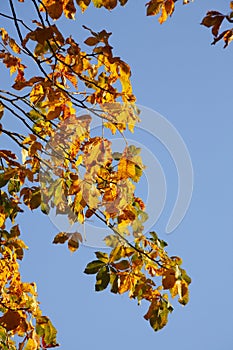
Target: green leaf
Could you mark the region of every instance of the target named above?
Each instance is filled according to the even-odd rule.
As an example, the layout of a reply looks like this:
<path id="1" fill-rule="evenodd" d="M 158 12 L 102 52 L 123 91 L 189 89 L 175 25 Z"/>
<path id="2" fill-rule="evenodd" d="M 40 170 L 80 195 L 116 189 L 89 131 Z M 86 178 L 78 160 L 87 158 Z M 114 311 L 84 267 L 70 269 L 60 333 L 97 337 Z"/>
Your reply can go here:
<path id="1" fill-rule="evenodd" d="M 57 345 L 56 338 L 57 331 L 56 330 L 47 316 L 40 316 L 42 317 L 38 317 L 36 321 L 36 331 L 39 336 L 43 338 L 46 345 Z"/>
<path id="2" fill-rule="evenodd" d="M 113 159 L 117 161 L 121 159 L 122 155 L 122 153 L 118 152 L 114 152 L 112 155 Z"/>
<path id="3" fill-rule="evenodd" d="M 118 277 L 119 279 L 118 275 L 115 275 L 111 274 L 110 279 L 111 287 L 111 291 L 112 293 L 117 294 L 118 292 Z"/>
<path id="4" fill-rule="evenodd" d="M 9 181 L 12 177 L 13 178 L 16 172 L 16 170 L 14 169 L 9 168 L 4 171 L 6 172 L 0 173 L 0 188 L 5 186 Z"/>
<path id="5" fill-rule="evenodd" d="M 122 253 L 124 252 L 123 246 L 120 244 L 118 244 L 111 252 L 109 256 L 109 261 L 112 262 L 116 261 L 123 257 Z"/>
<path id="6" fill-rule="evenodd" d="M 105 266 L 99 270 L 96 276 L 96 280 L 95 289 L 97 291 L 101 291 L 105 289 L 108 285 L 110 281 L 110 277 L 109 270 L 108 266 Z"/>
<path id="7" fill-rule="evenodd" d="M 35 188 L 32 193 L 30 201 L 29 206 L 31 210 L 38 208 L 41 204 L 41 193 L 40 188 Z"/>
<path id="8" fill-rule="evenodd" d="M 92 0 L 93 3 L 95 7 L 100 8 L 103 6 L 103 0 Z"/>
<path id="9" fill-rule="evenodd" d="M 184 269 L 180 268 L 181 274 L 182 279 L 186 282 L 187 282 L 188 286 L 190 284 L 192 280 L 191 279 L 188 275 L 186 271 Z"/>
<path id="10" fill-rule="evenodd" d="M 105 244 L 109 247 L 116 247 L 119 243 L 119 238 L 115 235 L 109 235 L 105 237 L 104 240 Z"/>
<path id="11" fill-rule="evenodd" d="M 157 234 L 153 231 L 151 231 L 150 234 L 152 236 L 151 240 L 155 242 L 159 239 L 158 238 Z"/>
<path id="12" fill-rule="evenodd" d="M 151 310 L 151 314 L 149 320 L 151 327 L 155 330 L 153 331 L 157 331 L 161 329 L 167 324 L 168 320 L 168 315 L 173 309 L 170 304 L 169 304 L 165 301 L 160 302 L 162 303 L 157 303 L 154 308 L 155 309 Z M 149 319 L 145 316 L 147 315 L 143 316 L 147 319 Z"/>
<path id="13" fill-rule="evenodd" d="M 50 208 L 48 204 L 43 202 L 41 202 L 41 210 L 43 214 L 48 215 L 50 210 Z"/>
<path id="14" fill-rule="evenodd" d="M 14 178 L 10 179 L 10 180 L 8 184 L 8 192 L 11 194 L 19 192 L 20 188 L 20 181 L 17 179 Z"/>
<path id="15" fill-rule="evenodd" d="M 1 172 L 0 177 L 0 188 L 4 187 L 7 183 L 8 183 L 9 179 L 6 179 L 3 172 L 2 174 Z"/>
<path id="16" fill-rule="evenodd" d="M 86 269 L 85 267 L 84 273 L 89 274 L 96 274 L 104 265 L 105 267 L 105 263 L 103 261 L 97 260 L 95 260 L 87 264 Z"/>

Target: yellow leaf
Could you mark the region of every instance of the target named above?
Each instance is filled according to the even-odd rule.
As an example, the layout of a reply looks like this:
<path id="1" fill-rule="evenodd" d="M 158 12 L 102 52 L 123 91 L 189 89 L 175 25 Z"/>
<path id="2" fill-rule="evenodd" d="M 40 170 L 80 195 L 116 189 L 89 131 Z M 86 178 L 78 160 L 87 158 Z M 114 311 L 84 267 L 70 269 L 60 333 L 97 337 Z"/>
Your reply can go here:
<path id="1" fill-rule="evenodd" d="M 89 5 L 91 1 L 92 0 L 76 0 L 77 3 L 80 8 L 81 8 L 82 12 L 84 12 Z"/>
<path id="2" fill-rule="evenodd" d="M 25 350 L 37 350 L 38 348 L 38 344 L 35 339 L 30 338 L 27 343 L 24 349 Z"/>
<path id="3" fill-rule="evenodd" d="M 161 10 L 161 8 L 163 4 L 164 0 L 152 0 L 150 1 L 146 4 L 147 8 L 147 16 L 153 16 L 158 14 Z"/>
<path id="4" fill-rule="evenodd" d="M 0 211 L 0 228 L 4 228 L 5 221 L 6 217 L 5 213 L 1 213 Z"/>
<path id="5" fill-rule="evenodd" d="M 4 107 L 0 101 L 0 120 L 2 118 L 4 111 Z"/>
<path id="6" fill-rule="evenodd" d="M 92 0 L 93 3 L 95 7 L 99 8 L 103 6 L 104 0 Z"/>
<path id="7" fill-rule="evenodd" d="M 75 15 L 76 11 L 73 0 L 63 0 L 63 10 L 66 17 L 70 19 L 75 19 Z"/>
<path id="8" fill-rule="evenodd" d="M 0 34 L 2 38 L 4 44 L 7 45 L 9 38 L 7 31 L 3 28 L 0 28 Z"/>
<path id="9" fill-rule="evenodd" d="M 21 51 L 20 47 L 18 45 L 15 41 L 14 39 L 10 39 L 9 44 L 12 50 L 16 53 L 20 53 Z"/>
<path id="10" fill-rule="evenodd" d="M 125 158 L 121 158 L 119 163 L 118 165 L 118 169 L 119 175 L 121 179 L 133 178 L 134 177 L 136 173 L 135 168 L 135 163 L 132 162 L 132 161 Z"/>
<path id="11" fill-rule="evenodd" d="M 118 293 L 121 294 L 125 293 L 126 291 L 130 290 L 131 286 L 131 279 L 129 274 L 125 275 L 121 275 L 120 278 L 120 284 L 118 288 Z"/>
<path id="12" fill-rule="evenodd" d="M 35 85 L 31 91 L 30 96 L 30 101 L 34 104 L 35 104 L 43 100 L 44 98 L 44 90 L 41 84 L 36 84 L 38 85 Z"/>
<path id="13" fill-rule="evenodd" d="M 162 8 L 161 16 L 159 18 L 159 22 L 160 24 L 164 23 L 167 19 L 168 15 L 166 10 L 164 6 Z"/>

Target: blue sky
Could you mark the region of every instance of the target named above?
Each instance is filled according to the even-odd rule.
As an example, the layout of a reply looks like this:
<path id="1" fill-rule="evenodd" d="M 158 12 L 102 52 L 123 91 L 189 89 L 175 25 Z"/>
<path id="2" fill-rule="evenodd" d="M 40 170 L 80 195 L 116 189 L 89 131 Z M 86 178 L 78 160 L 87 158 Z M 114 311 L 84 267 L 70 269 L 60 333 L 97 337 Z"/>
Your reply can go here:
<path id="1" fill-rule="evenodd" d="M 132 71 L 132 81 L 135 95 L 139 104 L 156 110 L 169 120 L 182 136 L 190 153 L 194 170 L 194 189 L 191 205 L 184 219 L 177 229 L 169 235 L 165 234 L 165 228 L 176 197 L 177 179 L 175 168 L 165 149 L 158 143 L 151 145 L 162 166 L 167 180 L 168 192 L 164 211 L 153 229 L 169 244 L 168 250 L 171 255 L 178 255 L 183 258 L 184 266 L 192 278 L 190 303 L 183 308 L 174 301 L 175 309 L 169 320 L 168 324 L 162 331 L 155 333 L 143 318 L 147 305 L 137 306 L 136 302 L 128 299 L 127 295 L 117 296 L 105 291 L 101 293 L 94 292 L 94 277 L 82 274 L 87 262 L 93 260 L 95 248 L 81 247 L 77 253 L 71 255 L 65 246 L 54 246 L 51 242 L 57 230 L 45 215 L 36 212 L 30 213 L 20 219 L 24 239 L 30 248 L 22 265 L 22 274 L 26 280 L 36 281 L 43 312 L 49 315 L 59 331 L 58 338 L 62 350 L 91 349 L 101 350 L 108 347 L 114 350 L 121 348 L 138 350 L 142 348 L 184 349 L 230 350 L 233 345 L 233 308 L 231 298 L 233 286 L 233 222 L 232 218 L 233 196 L 232 176 L 233 172 L 232 151 L 233 147 L 232 90 L 231 77 L 233 46 L 223 50 L 221 41 L 216 47 L 210 45 L 212 39 L 209 30 L 199 25 L 206 11 L 211 9 L 224 10 L 224 4 L 220 1 L 198 1 L 188 6 L 178 6 L 171 20 L 161 26 L 154 17 L 149 18 L 145 16 L 144 1 L 130 0 L 125 8 L 118 8 L 111 12 L 91 8 L 83 15 L 77 14 L 77 23 L 63 20 L 63 29 L 68 36 L 71 32 L 76 39 L 83 38 L 86 33 L 80 29 L 82 23 L 97 31 L 104 28 L 114 33 L 110 41 L 114 49 L 114 53 L 130 64 Z"/>

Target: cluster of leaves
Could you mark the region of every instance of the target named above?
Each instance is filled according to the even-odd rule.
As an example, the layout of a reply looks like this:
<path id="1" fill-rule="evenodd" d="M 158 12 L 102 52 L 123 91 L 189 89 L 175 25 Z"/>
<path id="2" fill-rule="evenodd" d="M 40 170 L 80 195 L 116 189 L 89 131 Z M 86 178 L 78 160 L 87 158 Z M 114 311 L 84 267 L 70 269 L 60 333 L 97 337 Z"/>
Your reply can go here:
<path id="1" fill-rule="evenodd" d="M 112 47 L 109 42 L 111 34 L 104 30 L 97 32 L 84 26 L 89 35 L 81 46 L 72 36 L 66 38 L 52 20 L 58 20 L 63 14 L 69 19 L 75 19 L 76 5 L 83 13 L 92 2 L 96 8 L 114 9 L 118 4 L 124 6 L 128 0 L 65 0 L 32 0 L 28 4 L 37 16 L 30 24 L 16 16 L 16 2 L 9 0 L 10 14 L 0 13 L 0 15 L 14 24 L 18 38 L 12 37 L 5 28 L 0 28 L 0 63 L 6 67 L 14 78 L 12 87 L 6 90 L 0 88 L 0 133 L 8 137 L 22 149 L 22 161 L 18 160 L 12 150 L 0 149 L 0 288 L 0 348 L 5 349 L 33 350 L 57 347 L 56 331 L 48 317 L 43 315 L 39 307 L 35 283 L 21 282 L 19 263 L 27 246 L 20 238 L 20 229 L 16 222 L 17 215 L 27 208 L 31 210 L 40 209 L 46 214 L 54 207 L 57 214 L 67 215 L 71 223 L 85 224 L 92 216 L 98 219 L 114 234 L 107 236 L 104 243 L 111 248 L 110 253 L 96 252 L 96 260 L 86 265 L 85 274 L 96 274 L 96 291 L 104 290 L 109 284 L 111 292 L 120 294 L 128 292 L 130 298 L 137 299 L 139 304 L 143 299 L 149 302 L 149 309 L 145 316 L 155 331 L 166 325 L 168 315 L 172 310 L 167 291 L 173 298 L 178 296 L 180 303 L 184 305 L 188 302 L 188 287 L 191 281 L 181 265 L 181 258 L 169 257 L 165 250 L 166 245 L 153 231 L 148 239 L 143 232 L 147 216 L 143 200 L 135 195 L 136 186 L 142 175 L 144 167 L 138 148 L 125 142 L 125 148 L 121 153 L 113 152 L 111 142 L 104 135 L 108 128 L 113 135 L 117 133 L 125 139 L 124 133 L 126 129 L 133 133 L 135 124 L 140 121 L 130 80 L 131 73 L 129 65 L 119 57 L 114 56 Z M 202 24 L 211 28 L 216 42 L 223 38 L 227 46 L 232 39 L 231 29 L 219 34 L 219 29 L 224 19 L 231 23 L 232 14 L 225 16 L 215 11 L 207 12 Z M 159 22 L 163 23 L 174 11 L 176 0 L 152 0 L 147 3 L 147 15 L 160 15 Z M 60 232 L 54 238 L 54 244 L 67 242 L 71 252 L 77 251 L 84 237 L 78 232 L 72 233 Z M 16 118 L 28 131 L 22 133 L 18 130 L 7 130 L 5 120 L 10 115 Z M 90 133 L 92 120 L 90 112 L 102 121 L 102 135 L 94 136 Z M 131 244 L 127 237 L 131 234 L 134 240 Z M 15 335 L 21 339 L 17 347 Z M 86 112 L 78 116 L 80 110 Z M 24 4 L 24 0 L 17 1 Z M 30 65 L 30 70 L 25 68 Z"/>
<path id="2" fill-rule="evenodd" d="M 208 11 L 206 15 L 203 19 L 201 23 L 203 25 L 207 27 L 212 28 L 212 33 L 214 37 L 212 44 L 215 45 L 218 41 L 223 40 L 225 43 L 224 48 L 226 48 L 233 39 L 233 28 L 229 28 L 219 33 L 221 27 L 223 23 L 224 22 L 233 23 L 233 1 L 231 1 L 230 4 L 230 13 L 229 13 L 225 15 L 217 11 Z"/>
<path id="3" fill-rule="evenodd" d="M 15 224 L 18 213 L 22 212 L 20 200 L 20 195 L 16 195 L 20 190 L 21 185 L 24 183 L 26 176 L 33 182 L 34 173 L 28 169 L 25 169 L 21 164 L 16 161 L 16 155 L 10 151 L 5 150 L 1 150 L 0 155 L 1 159 L 0 188 L 6 187 L 6 191 L 1 190 L 0 195 L 0 287 L 1 291 L 0 298 L 0 311 L 2 315 L 0 318 L 0 349 L 11 350 L 17 349 L 13 338 L 15 334 L 22 338 L 18 345 L 18 349 L 33 349 L 46 348 L 52 346 L 58 346 L 56 339 L 57 332 L 48 317 L 43 316 L 37 299 L 36 284 L 32 283 L 22 282 L 20 274 L 18 261 L 22 260 L 24 255 L 24 251 L 28 248 L 20 238 L 20 232 L 19 225 Z M 26 188 L 21 189 L 25 198 L 25 202 L 32 209 L 38 207 L 38 187 L 31 187 L 30 194 L 26 194 Z M 7 226 L 10 227 L 7 231 Z"/>
<path id="4" fill-rule="evenodd" d="M 136 299 L 139 305 L 143 299 L 149 302 L 149 308 L 144 318 L 149 321 L 152 328 L 156 331 L 162 328 L 167 324 L 168 314 L 172 312 L 173 308 L 170 303 L 167 291 L 169 291 L 172 298 L 179 295 L 179 302 L 183 305 L 187 304 L 189 297 L 188 286 L 191 281 L 190 277 L 186 274 L 185 270 L 180 267 L 182 260 L 177 257 L 169 257 L 164 249 L 168 245 L 162 240 L 160 240 L 155 232 L 151 232 L 149 239 L 142 235 L 135 239 L 135 245 L 129 244 L 117 235 L 106 237 L 106 243 L 112 247 L 110 254 L 99 252 L 95 253 L 97 259 L 89 263 L 83 271 L 87 274 L 96 274 L 96 279 L 95 290 L 100 291 L 105 290 L 110 283 L 111 292 L 121 294 L 128 292 L 130 298 Z"/>
<path id="5" fill-rule="evenodd" d="M 215 45 L 218 41 L 223 40 L 225 43 L 224 48 L 228 46 L 233 39 L 233 28 L 228 28 L 220 33 L 219 32 L 220 28 L 224 22 L 233 23 L 233 0 L 230 3 L 230 13 L 224 14 L 218 11 L 208 11 L 202 21 L 201 24 L 209 28 L 212 28 L 212 33 L 214 37 L 212 44 Z M 159 23 L 161 24 L 167 20 L 169 16 L 171 17 L 175 9 L 175 4 L 178 0 L 151 0 L 146 4 L 147 8 L 147 16 L 159 15 Z M 187 4 L 191 2 L 191 0 L 183 0 L 183 5 Z"/>

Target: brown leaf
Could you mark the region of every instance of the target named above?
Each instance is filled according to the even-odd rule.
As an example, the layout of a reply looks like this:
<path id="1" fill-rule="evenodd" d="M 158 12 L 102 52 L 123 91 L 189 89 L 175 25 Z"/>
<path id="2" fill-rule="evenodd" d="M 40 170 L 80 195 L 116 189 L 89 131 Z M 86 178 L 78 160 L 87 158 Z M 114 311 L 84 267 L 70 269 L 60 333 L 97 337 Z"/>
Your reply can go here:
<path id="1" fill-rule="evenodd" d="M 93 46 L 97 44 L 99 42 L 98 38 L 94 37 L 88 37 L 84 42 L 85 44 L 89 46 Z"/>
<path id="2" fill-rule="evenodd" d="M 164 275 L 162 280 L 163 288 L 166 289 L 171 289 L 175 284 L 176 283 L 175 272 L 173 269 L 168 269 L 170 270 L 166 271 Z"/>
<path id="3" fill-rule="evenodd" d="M 147 16 L 153 16 L 158 14 L 161 10 L 164 0 L 152 0 L 146 4 L 147 8 Z"/>
<path id="4" fill-rule="evenodd" d="M 8 310 L 1 318 L 0 316 L 0 325 L 6 329 L 8 331 L 14 330 L 15 329 L 19 326 L 21 317 L 17 311 Z"/>
<path id="5" fill-rule="evenodd" d="M 56 244 L 60 243 L 58 244 L 63 244 L 68 240 L 69 236 L 68 234 L 64 232 L 61 232 L 57 234 L 54 238 L 54 239 L 52 243 Z"/>
<path id="6" fill-rule="evenodd" d="M 212 27 L 212 34 L 215 36 L 217 36 L 219 31 L 219 29 L 225 17 L 225 16 L 220 13 L 221 12 L 213 11 L 209 11 L 205 17 L 203 19 L 201 23 L 201 25 L 203 25 L 207 27 Z"/>

